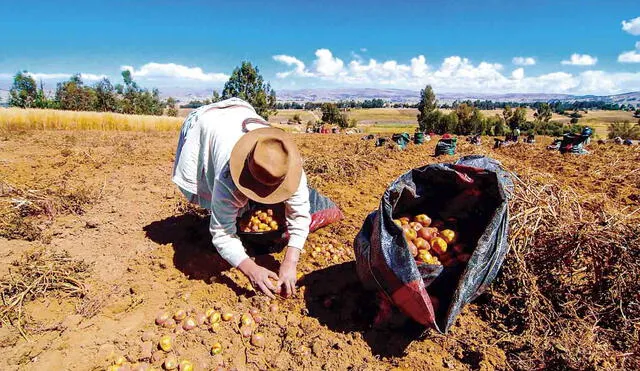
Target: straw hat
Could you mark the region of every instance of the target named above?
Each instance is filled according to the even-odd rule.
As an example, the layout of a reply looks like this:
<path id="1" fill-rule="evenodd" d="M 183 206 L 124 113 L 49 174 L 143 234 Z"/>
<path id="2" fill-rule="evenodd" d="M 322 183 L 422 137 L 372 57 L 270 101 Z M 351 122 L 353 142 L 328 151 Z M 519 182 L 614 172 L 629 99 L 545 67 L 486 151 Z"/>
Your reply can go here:
<path id="1" fill-rule="evenodd" d="M 238 189 L 250 199 L 263 204 L 275 204 L 284 201 L 292 196 L 296 191 L 300 183 L 302 171 L 302 161 L 299 153 L 294 143 L 289 139 L 284 131 L 280 129 L 268 127 L 252 130 L 243 135 L 235 145 L 231 153 L 229 164 L 232 179 Z"/>

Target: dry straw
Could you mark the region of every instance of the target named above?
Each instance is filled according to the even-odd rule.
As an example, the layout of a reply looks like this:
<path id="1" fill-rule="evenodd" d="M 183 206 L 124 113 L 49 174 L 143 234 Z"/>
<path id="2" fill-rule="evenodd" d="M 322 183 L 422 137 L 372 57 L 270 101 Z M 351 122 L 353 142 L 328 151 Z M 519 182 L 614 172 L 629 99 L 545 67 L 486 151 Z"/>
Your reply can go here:
<path id="1" fill-rule="evenodd" d="M 102 112 L 85 112 L 39 109 L 0 108 L 0 129 L 9 130 L 26 130 L 30 129 L 43 130 L 103 130 L 142 131 L 164 131 L 179 130 L 183 118 L 162 116 L 130 115 Z"/>
<path id="2" fill-rule="evenodd" d="M 510 206 L 510 252 L 499 278 L 489 293 L 490 300 L 482 313 L 501 338 L 501 348 L 514 352 L 509 358 L 510 366 L 516 369 L 533 369 L 543 367 L 582 369 L 602 368 L 607 369 L 625 368 L 638 366 L 638 346 L 640 327 L 640 306 L 638 294 L 640 290 L 640 232 L 637 226 L 638 209 L 620 208 L 603 200 L 593 200 L 551 177 L 530 168 L 525 174 L 513 175 L 515 187 Z"/>
<path id="3" fill-rule="evenodd" d="M 84 262 L 72 259 L 67 252 L 58 253 L 42 250 L 38 250 L 27 254 L 20 260 L 13 262 L 8 275 L 0 281 L 0 293 L 2 300 L 2 306 L 0 310 L 0 319 L 4 325 L 10 324 L 16 327 L 24 338 L 28 339 L 24 326 L 23 308 L 26 303 L 53 292 L 70 296 L 81 297 L 85 295 L 86 290 L 82 281 L 87 275 L 88 266 Z"/>

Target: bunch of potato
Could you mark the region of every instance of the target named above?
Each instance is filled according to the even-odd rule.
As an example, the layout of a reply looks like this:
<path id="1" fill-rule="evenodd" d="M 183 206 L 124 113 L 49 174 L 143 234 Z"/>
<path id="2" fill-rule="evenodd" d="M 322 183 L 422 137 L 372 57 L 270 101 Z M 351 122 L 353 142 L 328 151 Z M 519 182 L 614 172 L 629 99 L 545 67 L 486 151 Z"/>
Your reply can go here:
<path id="1" fill-rule="evenodd" d="M 308 247 L 311 250 L 310 254 L 312 258 L 316 261 L 323 257 L 328 261 L 333 261 L 331 262 L 337 263 L 346 259 L 349 259 L 349 252 L 345 248 L 341 246 L 336 242 L 335 247 L 333 243 L 323 244 L 314 244 L 310 243 Z"/>
<path id="2" fill-rule="evenodd" d="M 443 265 L 448 267 L 467 262 L 471 255 L 467 252 L 464 244 L 458 243 L 458 237 L 456 232 L 451 229 L 441 229 L 444 223 L 438 222 L 432 223 L 431 218 L 425 214 L 418 214 L 412 219 L 408 216 L 404 216 L 393 220 L 403 231 L 409 250 L 416 260 L 427 264 L 438 265 Z"/>
<path id="3" fill-rule="evenodd" d="M 240 225 L 240 229 L 244 232 L 248 233 L 251 232 L 262 232 L 277 231 L 279 228 L 279 223 L 275 220 L 274 213 L 272 209 L 268 209 L 266 210 L 257 210 L 250 214 L 246 220 L 241 221 Z"/>

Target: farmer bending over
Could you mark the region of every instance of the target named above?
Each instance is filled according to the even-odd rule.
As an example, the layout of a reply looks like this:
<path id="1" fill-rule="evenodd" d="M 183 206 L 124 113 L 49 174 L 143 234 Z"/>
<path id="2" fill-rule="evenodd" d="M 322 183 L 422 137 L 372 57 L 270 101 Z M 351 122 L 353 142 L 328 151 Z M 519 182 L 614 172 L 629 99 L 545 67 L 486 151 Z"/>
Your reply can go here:
<path id="1" fill-rule="evenodd" d="M 309 192 L 299 153 L 295 145 L 282 130 L 270 127 L 255 111 L 251 105 L 241 99 L 234 98 L 201 107 L 190 114 L 183 123 L 177 149 L 172 180 L 189 200 L 211 211 L 210 228 L 213 244 L 224 259 L 247 276 L 253 286 L 272 298 L 274 292 L 282 292 L 285 297 L 295 293 L 296 268 L 299 257 L 309 232 L 310 219 Z M 249 257 L 236 233 L 236 220 L 250 200 L 265 204 L 276 204 L 284 201 L 287 227 L 290 236 L 285 256 L 277 274 L 257 264 Z M 277 280 L 275 287 L 269 279 Z"/>

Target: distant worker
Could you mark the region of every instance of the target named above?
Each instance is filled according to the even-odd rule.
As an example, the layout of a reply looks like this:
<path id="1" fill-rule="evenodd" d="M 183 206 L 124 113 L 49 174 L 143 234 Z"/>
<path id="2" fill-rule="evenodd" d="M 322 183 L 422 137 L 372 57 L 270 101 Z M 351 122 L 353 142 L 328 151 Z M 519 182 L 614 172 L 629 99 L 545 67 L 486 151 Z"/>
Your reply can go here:
<path id="1" fill-rule="evenodd" d="M 533 133 L 532 133 L 528 134 L 528 135 L 526 139 L 526 143 L 531 144 L 535 143 L 535 137 Z"/>
<path id="2" fill-rule="evenodd" d="M 581 136 L 582 136 L 585 138 L 584 145 L 589 145 L 591 141 L 591 137 L 593 134 L 593 130 L 588 126 L 587 126 L 583 128 L 581 132 Z"/>
<path id="3" fill-rule="evenodd" d="M 518 142 L 519 141 L 520 131 L 519 127 L 516 127 L 513 131 L 513 140 L 514 142 Z"/>
<path id="4" fill-rule="evenodd" d="M 295 293 L 297 262 L 308 235 L 311 220 L 310 213 L 309 192 L 300 154 L 295 145 L 284 131 L 272 127 L 258 115 L 250 104 L 240 99 L 234 98 L 201 107 L 190 114 L 183 123 L 177 148 L 172 180 L 189 200 L 211 211 L 209 228 L 213 243 L 222 258 L 245 274 L 253 286 L 272 298 L 274 292 L 288 296 Z M 257 264 L 248 256 L 242 243 L 237 234 L 236 219 L 249 200 L 264 204 L 275 204 L 284 202 L 289 239 L 286 254 L 277 274 Z M 270 279 L 278 280 L 275 286 Z"/>

